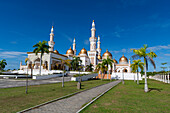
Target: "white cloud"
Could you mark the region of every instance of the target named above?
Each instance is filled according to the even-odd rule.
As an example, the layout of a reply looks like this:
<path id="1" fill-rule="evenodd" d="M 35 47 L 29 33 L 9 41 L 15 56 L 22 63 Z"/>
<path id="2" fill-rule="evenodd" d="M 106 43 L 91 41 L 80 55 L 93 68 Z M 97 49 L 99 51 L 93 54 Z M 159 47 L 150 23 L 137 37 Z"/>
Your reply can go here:
<path id="1" fill-rule="evenodd" d="M 2 49 L 0 48 L 0 50 L 4 50 Z"/>
<path id="2" fill-rule="evenodd" d="M 166 56 L 170 56 L 170 54 L 163 54 Z"/>
<path id="3" fill-rule="evenodd" d="M 170 44 L 166 46 L 164 46 L 160 45 L 151 47 L 148 47 L 149 50 L 157 51 L 158 50 L 166 49 L 170 49 Z"/>
<path id="4" fill-rule="evenodd" d="M 84 43 L 85 45 L 89 45 L 89 40 L 85 40 Z"/>
<path id="5" fill-rule="evenodd" d="M 26 52 L 22 52 L 14 51 L 3 51 L 5 52 L 0 52 L 0 57 L 5 58 L 12 58 L 19 57 L 23 55 L 26 55 Z"/>
<path id="6" fill-rule="evenodd" d="M 119 50 L 109 51 L 116 54 L 119 53 L 129 53 L 130 51 L 130 49 L 120 49 L 122 50 Z"/>
<path id="7" fill-rule="evenodd" d="M 12 44 L 16 44 L 18 42 L 14 41 L 9 42 Z"/>

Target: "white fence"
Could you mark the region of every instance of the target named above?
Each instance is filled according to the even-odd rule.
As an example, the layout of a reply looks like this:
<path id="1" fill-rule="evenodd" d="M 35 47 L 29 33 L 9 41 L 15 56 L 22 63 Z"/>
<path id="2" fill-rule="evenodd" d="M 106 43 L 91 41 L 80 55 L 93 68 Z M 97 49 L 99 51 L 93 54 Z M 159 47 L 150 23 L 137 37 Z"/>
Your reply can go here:
<path id="1" fill-rule="evenodd" d="M 170 82 L 169 78 L 170 80 L 170 75 L 168 74 L 164 74 L 160 75 L 158 74 L 152 77 L 153 76 L 151 76 L 148 78 L 160 81 L 166 83 L 170 83 Z"/>
<path id="2" fill-rule="evenodd" d="M 71 81 L 79 81 L 80 77 L 82 81 L 86 81 L 91 78 L 93 78 L 99 75 L 96 73 L 95 74 L 87 75 L 86 75 L 79 77 L 71 77 Z"/>
<path id="3" fill-rule="evenodd" d="M 112 79 L 118 79 L 131 80 L 137 80 L 137 73 L 112 73 L 111 78 Z M 138 72 L 139 80 L 142 80 L 140 72 L 139 74 Z"/>

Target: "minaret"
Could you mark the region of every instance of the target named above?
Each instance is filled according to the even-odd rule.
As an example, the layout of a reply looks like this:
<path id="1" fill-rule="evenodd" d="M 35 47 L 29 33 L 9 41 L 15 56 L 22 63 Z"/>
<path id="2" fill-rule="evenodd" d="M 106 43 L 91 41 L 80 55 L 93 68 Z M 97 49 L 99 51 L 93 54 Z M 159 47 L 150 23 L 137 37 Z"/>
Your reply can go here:
<path id="1" fill-rule="evenodd" d="M 54 51 L 54 46 L 55 42 L 53 41 L 54 37 L 54 33 L 53 32 L 54 30 L 52 25 L 50 36 L 50 41 L 48 41 L 48 45 L 52 48 L 49 48 L 49 51 Z"/>
<path id="2" fill-rule="evenodd" d="M 73 43 L 73 47 L 74 55 L 76 55 L 76 44 L 75 39 L 74 37 Z"/>
<path id="3" fill-rule="evenodd" d="M 90 51 L 96 51 L 96 44 L 97 38 L 95 36 L 95 30 L 96 32 L 95 25 L 94 21 L 93 19 L 91 31 L 91 36 L 89 40 L 90 42 Z"/>
<path id="4" fill-rule="evenodd" d="M 101 51 L 100 44 L 101 44 L 100 40 L 100 36 L 98 36 L 98 40 L 97 44 L 98 44 L 97 50 L 98 52 L 98 56 L 101 56 Z"/>

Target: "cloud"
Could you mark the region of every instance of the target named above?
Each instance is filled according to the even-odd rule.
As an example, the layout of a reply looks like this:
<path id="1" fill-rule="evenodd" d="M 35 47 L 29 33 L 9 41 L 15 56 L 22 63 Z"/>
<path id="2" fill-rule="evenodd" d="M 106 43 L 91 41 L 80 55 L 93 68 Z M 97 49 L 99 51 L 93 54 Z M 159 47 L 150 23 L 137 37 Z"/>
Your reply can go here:
<path id="1" fill-rule="evenodd" d="M 170 56 L 170 54 L 163 54 L 166 56 Z"/>
<path id="2" fill-rule="evenodd" d="M 117 50 L 111 51 L 109 52 L 117 54 L 118 53 L 130 53 L 131 52 L 130 49 L 120 49 L 122 50 Z"/>
<path id="3" fill-rule="evenodd" d="M 61 35 L 65 38 L 67 38 L 72 44 L 73 39 L 71 37 L 64 33 L 61 33 Z"/>
<path id="4" fill-rule="evenodd" d="M 2 49 L 0 48 L 0 50 L 4 50 Z"/>
<path id="5" fill-rule="evenodd" d="M 26 55 L 26 52 L 22 52 L 14 51 L 3 51 L 5 52 L 0 52 L 0 57 L 5 58 L 12 58 L 21 57 L 22 55 Z"/>
<path id="6" fill-rule="evenodd" d="M 85 45 L 89 45 L 89 40 L 85 40 L 84 43 Z"/>
<path id="7" fill-rule="evenodd" d="M 17 42 L 16 41 L 12 41 L 9 43 L 13 44 L 17 44 Z"/>
<path id="8" fill-rule="evenodd" d="M 166 45 L 161 45 L 150 47 L 147 48 L 150 50 L 155 51 L 165 49 L 170 49 L 170 44 L 168 45 L 164 46 Z"/>
<path id="9" fill-rule="evenodd" d="M 118 38 L 120 38 L 120 34 L 118 32 L 114 32 L 114 36 Z"/>

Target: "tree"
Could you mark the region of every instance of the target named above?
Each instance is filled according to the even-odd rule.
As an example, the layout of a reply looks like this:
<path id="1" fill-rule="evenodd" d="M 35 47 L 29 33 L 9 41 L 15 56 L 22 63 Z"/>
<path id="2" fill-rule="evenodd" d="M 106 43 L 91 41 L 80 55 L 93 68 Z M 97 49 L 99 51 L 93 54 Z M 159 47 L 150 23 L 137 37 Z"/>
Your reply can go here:
<path id="1" fill-rule="evenodd" d="M 103 76 L 102 75 L 103 73 L 105 76 L 105 71 L 109 70 L 108 69 L 107 66 L 103 63 L 99 63 L 96 67 L 97 72 L 101 71 L 101 80 L 105 77 Z"/>
<path id="2" fill-rule="evenodd" d="M 81 57 L 73 57 L 73 60 L 71 62 L 72 67 L 74 71 L 76 70 L 80 70 L 78 68 L 79 64 L 83 63 L 81 62 L 83 61 L 79 58 Z"/>
<path id="3" fill-rule="evenodd" d="M 4 59 L 0 61 L 0 70 L 2 71 L 5 67 L 7 64 L 5 59 Z"/>
<path id="4" fill-rule="evenodd" d="M 50 46 L 47 45 L 47 41 L 42 41 L 44 42 L 39 41 L 39 43 L 35 44 L 36 45 L 32 46 L 36 48 L 32 51 L 37 55 L 40 51 L 40 69 L 39 73 L 41 76 L 41 70 L 42 60 L 42 55 L 43 57 L 44 53 L 47 53 L 48 55 Z"/>
<path id="5" fill-rule="evenodd" d="M 132 68 L 132 72 L 135 72 L 133 73 L 137 72 L 137 84 L 139 84 L 139 78 L 138 71 L 139 73 L 138 68 L 142 69 L 141 70 L 142 72 L 144 68 L 144 64 L 145 63 L 141 62 L 140 58 L 139 60 L 133 60 L 133 65 L 132 63 L 130 67 Z"/>
<path id="6" fill-rule="evenodd" d="M 108 58 L 103 60 L 104 65 L 106 65 L 108 67 L 106 68 L 109 69 L 108 65 L 109 66 L 112 68 L 112 63 L 114 63 L 114 61 L 108 57 L 106 57 Z M 108 79 L 108 74 L 110 74 L 109 71 L 110 70 L 107 70 L 107 77 Z"/>
<path id="7" fill-rule="evenodd" d="M 93 71 L 93 64 L 89 64 L 91 65 L 86 65 L 86 71 Z"/>
<path id="8" fill-rule="evenodd" d="M 145 77 L 145 86 L 144 91 L 147 92 L 148 92 L 147 77 L 147 73 L 146 72 L 148 69 L 148 62 L 149 60 L 154 67 L 155 69 L 156 67 L 154 60 L 150 57 L 151 53 L 146 53 L 146 49 L 149 47 L 145 44 L 142 46 L 145 46 L 141 48 L 137 50 L 138 49 L 130 49 L 134 51 L 133 52 L 136 54 L 132 56 L 133 59 L 138 58 L 144 58 L 144 63 Z"/>
<path id="9" fill-rule="evenodd" d="M 65 65 L 70 67 L 69 68 L 71 67 L 70 61 L 72 60 L 66 59 L 68 60 L 64 60 L 60 58 L 58 59 L 62 61 L 60 63 L 63 70 L 63 76 L 62 83 L 62 87 L 64 87 L 64 77 L 65 69 Z M 58 65 L 57 63 L 56 65 Z"/>

